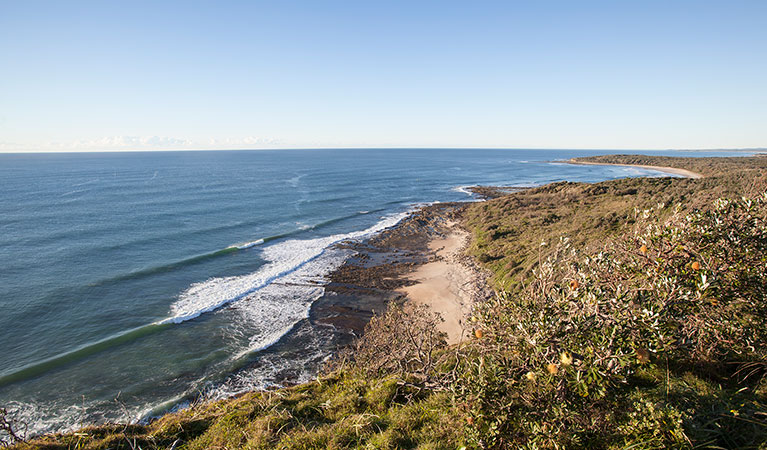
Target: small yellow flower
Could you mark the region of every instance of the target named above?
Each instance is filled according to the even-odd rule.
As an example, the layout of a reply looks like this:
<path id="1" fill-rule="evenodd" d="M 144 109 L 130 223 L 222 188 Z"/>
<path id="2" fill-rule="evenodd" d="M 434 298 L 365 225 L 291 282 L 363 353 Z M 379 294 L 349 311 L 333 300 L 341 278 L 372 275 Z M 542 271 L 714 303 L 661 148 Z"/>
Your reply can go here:
<path id="1" fill-rule="evenodd" d="M 548 372 L 552 375 L 556 375 L 558 372 L 558 365 L 556 364 L 551 363 L 546 366 Z"/>
<path id="2" fill-rule="evenodd" d="M 562 352 L 560 355 L 560 360 L 563 366 L 569 366 L 573 363 L 573 359 L 572 355 L 568 352 Z"/>
<path id="3" fill-rule="evenodd" d="M 531 371 L 528 371 L 525 376 L 527 380 L 531 381 L 535 381 L 536 379 L 537 378 L 535 373 Z"/>
<path id="4" fill-rule="evenodd" d="M 646 254 L 648 250 L 646 246 L 647 245 L 642 245 L 639 250 L 643 255 L 647 255 Z"/>
<path id="5" fill-rule="evenodd" d="M 700 270 L 701 268 L 701 266 L 699 262 L 696 261 L 692 263 L 691 268 L 696 271 Z"/>

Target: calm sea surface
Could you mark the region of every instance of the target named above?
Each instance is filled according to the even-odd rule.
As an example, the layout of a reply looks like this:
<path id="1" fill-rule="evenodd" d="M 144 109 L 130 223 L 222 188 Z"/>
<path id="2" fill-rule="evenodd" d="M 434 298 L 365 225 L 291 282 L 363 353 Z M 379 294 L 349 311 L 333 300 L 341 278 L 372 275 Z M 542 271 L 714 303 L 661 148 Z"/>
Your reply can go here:
<path id="1" fill-rule="evenodd" d="M 59 430 L 94 421 L 134 419 L 160 413 L 205 391 L 213 398 L 280 382 L 287 373 L 297 382 L 311 378 L 332 347 L 328 332 L 308 319 L 312 302 L 322 294 L 323 276 L 340 265 L 349 254 L 330 246 L 343 239 L 361 239 L 396 223 L 415 205 L 430 202 L 472 200 L 460 186 L 479 184 L 530 186 L 562 180 L 589 182 L 659 173 L 629 168 L 552 164 L 545 161 L 611 152 L 590 151 L 462 150 L 320 150 L 0 155 L 0 403 L 29 423 L 31 432 Z M 689 156 L 706 156 L 710 153 L 684 153 Z"/>

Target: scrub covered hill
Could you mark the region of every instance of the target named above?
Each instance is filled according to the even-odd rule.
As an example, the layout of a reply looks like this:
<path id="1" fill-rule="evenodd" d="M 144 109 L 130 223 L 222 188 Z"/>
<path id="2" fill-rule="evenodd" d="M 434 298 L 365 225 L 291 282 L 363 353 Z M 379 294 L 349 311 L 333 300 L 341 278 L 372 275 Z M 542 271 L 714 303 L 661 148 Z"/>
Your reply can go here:
<path id="1" fill-rule="evenodd" d="M 435 329 L 437 318 L 413 306 L 393 305 L 387 313 L 370 321 L 365 336 L 335 361 L 315 382 L 274 391 L 250 393 L 235 399 L 199 404 L 144 425 L 104 425 L 16 444 L 14 448 L 127 448 L 498 448 L 767 448 L 767 231 L 766 158 L 680 158 L 612 156 L 598 162 L 678 167 L 707 175 L 701 179 L 625 179 L 593 184 L 557 183 L 466 206 L 460 219 L 474 235 L 468 251 L 488 272 L 497 297 L 476 307 L 471 323 L 472 340 L 450 348 Z"/>
<path id="2" fill-rule="evenodd" d="M 605 163 L 636 164 L 676 167 L 705 173 L 704 179 L 651 179 L 619 180 L 594 184 L 556 183 L 471 206 L 464 217 L 475 238 L 469 251 L 492 273 L 492 283 L 500 295 L 476 309 L 476 323 L 482 337 L 474 342 L 471 360 L 460 384 L 472 421 L 472 443 L 482 447 L 582 448 L 763 448 L 767 443 L 767 201 L 764 157 L 695 159 L 618 156 L 599 159 Z"/>

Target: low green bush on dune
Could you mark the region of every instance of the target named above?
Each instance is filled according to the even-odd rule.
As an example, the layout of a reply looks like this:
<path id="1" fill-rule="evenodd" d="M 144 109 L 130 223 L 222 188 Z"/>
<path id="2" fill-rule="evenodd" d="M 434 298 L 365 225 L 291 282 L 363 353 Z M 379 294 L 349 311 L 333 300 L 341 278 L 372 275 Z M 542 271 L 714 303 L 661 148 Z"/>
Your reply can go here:
<path id="1" fill-rule="evenodd" d="M 470 413 L 472 442 L 479 447 L 525 446 L 531 448 L 622 448 L 628 444 L 638 448 L 693 447 L 703 445 L 734 448 L 767 443 L 767 258 L 767 194 L 754 198 L 734 201 L 718 200 L 709 211 L 672 215 L 668 220 L 658 221 L 654 210 L 637 211 L 636 232 L 608 241 L 595 253 L 581 252 L 564 238 L 555 244 L 555 250 L 533 270 L 533 280 L 524 289 L 499 294 L 495 299 L 477 307 L 476 324 L 482 337 L 466 350 L 473 352 L 458 384 Z"/>

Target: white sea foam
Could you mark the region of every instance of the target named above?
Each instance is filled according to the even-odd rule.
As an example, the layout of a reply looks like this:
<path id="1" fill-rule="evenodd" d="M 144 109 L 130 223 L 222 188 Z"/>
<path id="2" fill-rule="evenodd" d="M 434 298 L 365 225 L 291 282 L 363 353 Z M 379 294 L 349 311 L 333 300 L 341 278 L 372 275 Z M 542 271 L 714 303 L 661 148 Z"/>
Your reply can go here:
<path id="1" fill-rule="evenodd" d="M 79 183 L 73 184 L 70 186 L 74 187 L 77 187 L 96 183 L 100 181 L 100 178 L 96 178 L 96 179 L 86 181 Z"/>
<path id="2" fill-rule="evenodd" d="M 669 177 L 684 178 L 684 176 L 682 175 L 646 168 L 635 167 L 627 166 L 617 166 L 622 169 L 622 173 L 626 173 L 630 176 L 639 177 L 647 177 L 658 178 Z"/>
<path id="3" fill-rule="evenodd" d="M 274 387 L 280 387 L 285 380 L 284 374 L 290 372 L 290 383 L 303 383 L 316 378 L 318 365 L 328 359 L 331 354 L 326 345 L 330 336 L 324 333 L 332 333 L 331 329 L 318 329 L 314 327 L 298 327 L 295 331 L 297 339 L 301 341 L 301 351 L 293 353 L 291 357 L 287 357 L 281 352 L 261 354 L 257 363 L 230 375 L 227 380 L 206 392 L 206 398 L 213 399 L 227 398 L 247 391 L 268 389 Z"/>
<path id="4" fill-rule="evenodd" d="M 230 248 L 245 249 L 250 248 L 254 246 L 263 244 L 265 240 L 261 239 L 241 244 L 237 244 L 229 247 Z"/>
<path id="5" fill-rule="evenodd" d="M 239 301 L 233 304 L 233 308 L 240 316 L 240 322 L 247 328 L 249 336 L 249 345 L 235 356 L 235 360 L 250 353 L 260 351 L 273 345 L 302 319 L 308 318 L 311 305 L 324 294 L 325 276 L 343 264 L 349 254 L 348 250 L 330 248 L 320 256 L 308 262 L 301 267 Z"/>
<path id="6" fill-rule="evenodd" d="M 521 188 L 519 189 L 533 188 L 538 187 L 542 185 L 542 183 L 532 182 L 526 182 L 522 183 L 516 183 L 512 185 L 506 186 L 503 187 L 512 188 Z"/>
<path id="7" fill-rule="evenodd" d="M 329 246 L 338 242 L 349 239 L 360 239 L 397 224 L 407 213 L 383 217 L 377 224 L 365 230 L 307 240 L 289 240 L 264 248 L 261 256 L 267 263 L 251 274 L 239 276 L 213 278 L 206 281 L 194 284 L 180 294 L 178 299 L 171 307 L 171 316 L 157 323 L 161 324 L 170 323 L 179 323 L 196 318 L 202 314 L 215 310 L 227 304 L 240 299 L 295 271 L 324 253 Z"/>
<path id="8" fill-rule="evenodd" d="M 301 179 L 307 175 L 305 174 L 300 174 L 288 180 L 287 179 L 287 184 L 288 184 L 293 187 L 297 187 L 299 184 Z"/>
<path id="9" fill-rule="evenodd" d="M 453 191 L 463 193 L 470 196 L 473 196 L 473 192 L 472 192 L 468 189 L 476 186 L 474 185 L 467 185 L 465 186 L 459 186 L 455 187 L 452 189 Z"/>
<path id="10" fill-rule="evenodd" d="M 631 176 L 635 176 L 652 175 L 656 172 L 644 170 L 640 168 L 628 167 L 630 166 L 622 167 L 619 166 L 619 168 L 616 168 L 615 171 L 620 174 L 625 174 Z"/>
<path id="11" fill-rule="evenodd" d="M 86 423 L 90 423 L 103 418 L 96 415 L 89 415 L 87 411 L 90 404 L 85 403 L 81 405 L 76 404 L 65 406 L 54 402 L 32 403 L 11 401 L 3 406 L 7 409 L 10 417 L 19 423 L 25 425 L 22 430 L 17 430 L 29 437 L 51 432 L 70 432 L 82 427 Z M 115 415 L 108 417 L 112 422 L 130 420 L 132 417 L 121 412 L 117 412 L 115 407 L 115 411 L 110 411 Z"/>
<path id="12" fill-rule="evenodd" d="M 68 196 L 72 195 L 89 191 L 89 189 L 74 189 L 76 190 L 72 190 L 60 195 L 62 197 Z"/>

